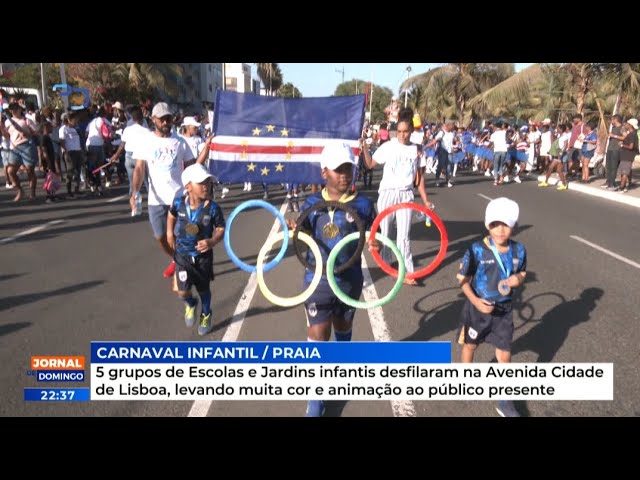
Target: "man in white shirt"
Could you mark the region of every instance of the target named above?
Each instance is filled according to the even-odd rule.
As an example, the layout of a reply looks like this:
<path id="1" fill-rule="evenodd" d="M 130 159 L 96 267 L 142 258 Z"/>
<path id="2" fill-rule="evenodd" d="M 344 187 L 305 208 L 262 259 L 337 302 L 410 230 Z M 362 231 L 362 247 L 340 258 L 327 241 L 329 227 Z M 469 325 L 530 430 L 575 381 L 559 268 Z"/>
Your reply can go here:
<path id="1" fill-rule="evenodd" d="M 181 176 L 185 163 L 192 161 L 194 157 L 184 138 L 172 134 L 174 116 L 165 102 L 159 102 L 152 108 L 152 120 L 156 128 L 154 132 L 146 137 L 144 141 L 136 143 L 136 149 L 133 154 L 136 163 L 133 175 L 133 187 L 130 202 L 132 210 L 136 208 L 135 204 L 144 176 L 146 164 L 149 182 L 148 193 L 148 213 L 154 236 L 159 243 L 163 251 L 173 259 L 174 251 L 167 241 L 167 215 L 171 204 L 177 192 L 183 190 Z M 197 163 L 204 163 L 208 155 L 209 147 L 212 137 L 208 137 L 207 146 L 197 159 Z M 173 276 L 175 266 L 173 261 L 164 272 L 165 277 Z"/>

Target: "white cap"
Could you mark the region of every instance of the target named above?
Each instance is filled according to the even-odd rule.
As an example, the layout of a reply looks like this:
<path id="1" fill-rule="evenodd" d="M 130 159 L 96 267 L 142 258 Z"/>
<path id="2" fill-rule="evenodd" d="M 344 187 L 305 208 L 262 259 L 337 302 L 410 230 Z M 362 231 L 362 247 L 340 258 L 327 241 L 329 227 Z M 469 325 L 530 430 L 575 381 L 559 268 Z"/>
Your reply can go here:
<path id="1" fill-rule="evenodd" d="M 200 183 L 204 182 L 208 178 L 213 178 L 213 175 L 207 170 L 205 166 L 199 163 L 196 163 L 186 168 L 183 172 L 181 176 L 182 182 L 185 187 L 189 183 Z"/>
<path id="2" fill-rule="evenodd" d="M 343 142 L 334 142 L 326 145 L 323 150 L 320 157 L 321 169 L 326 168 L 330 170 L 334 170 L 344 163 L 356 164 L 355 156 L 351 147 L 347 144 Z"/>
<path id="3" fill-rule="evenodd" d="M 488 203 L 485 214 L 485 225 L 488 229 L 491 223 L 498 221 L 503 223 L 512 228 L 513 228 L 518 220 L 519 214 L 519 207 L 516 202 L 505 197 L 501 197 L 493 200 Z"/>
<path id="4" fill-rule="evenodd" d="M 550 125 L 551 123 L 551 119 L 547 118 L 545 118 L 542 122 L 543 125 Z"/>
<path id="5" fill-rule="evenodd" d="M 627 121 L 626 123 L 630 124 L 633 128 L 637 130 L 639 126 L 639 123 L 637 119 L 633 118 L 632 118 L 628 120 Z"/>
<path id="6" fill-rule="evenodd" d="M 167 103 L 163 102 L 159 102 L 153 107 L 152 112 L 152 116 L 157 118 L 161 118 L 168 115 L 173 115 L 168 106 Z"/>
<path id="7" fill-rule="evenodd" d="M 183 120 L 182 126 L 191 126 L 200 127 L 201 124 L 195 120 L 195 117 L 191 116 L 185 116 Z"/>
<path id="8" fill-rule="evenodd" d="M 112 106 L 113 109 L 116 109 L 124 111 L 124 107 L 122 103 L 118 101 L 116 101 Z"/>

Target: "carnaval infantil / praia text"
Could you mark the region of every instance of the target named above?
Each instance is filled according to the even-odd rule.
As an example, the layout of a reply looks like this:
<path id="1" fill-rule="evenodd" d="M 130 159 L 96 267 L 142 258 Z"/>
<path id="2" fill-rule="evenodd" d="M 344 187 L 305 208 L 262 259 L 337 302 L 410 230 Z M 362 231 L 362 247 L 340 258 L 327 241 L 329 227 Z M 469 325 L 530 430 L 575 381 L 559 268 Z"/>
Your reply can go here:
<path id="1" fill-rule="evenodd" d="M 99 359 L 128 359 L 132 360 L 141 359 L 177 359 L 210 360 L 221 359 L 257 359 L 321 359 L 320 351 L 315 347 L 289 347 L 271 346 L 267 344 L 263 347 L 243 346 L 218 346 L 188 347 L 184 356 L 185 349 L 174 347 L 101 347 L 97 349 L 96 354 Z"/>

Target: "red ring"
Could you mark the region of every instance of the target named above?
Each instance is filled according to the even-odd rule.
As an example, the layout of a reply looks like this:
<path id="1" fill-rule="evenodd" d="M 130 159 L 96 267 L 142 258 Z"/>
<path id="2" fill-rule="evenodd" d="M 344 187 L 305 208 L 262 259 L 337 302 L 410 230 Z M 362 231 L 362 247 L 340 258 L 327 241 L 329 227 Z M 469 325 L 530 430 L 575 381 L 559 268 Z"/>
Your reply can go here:
<path id="1" fill-rule="evenodd" d="M 371 231 L 370 238 L 374 241 L 376 232 L 383 218 L 399 209 L 408 208 L 419 211 L 430 217 L 437 227 L 440 233 L 441 239 L 441 246 L 439 251 L 434 260 L 425 267 L 417 271 L 406 274 L 405 278 L 410 279 L 416 279 L 421 278 L 433 272 L 440 264 L 443 260 L 446 254 L 448 246 L 448 237 L 446 229 L 441 219 L 428 207 L 411 202 L 407 202 L 394 205 L 380 212 L 374 220 L 371 226 Z M 398 276 L 398 270 L 393 268 L 384 261 L 378 250 L 370 250 L 375 261 L 384 272 L 394 277 Z"/>

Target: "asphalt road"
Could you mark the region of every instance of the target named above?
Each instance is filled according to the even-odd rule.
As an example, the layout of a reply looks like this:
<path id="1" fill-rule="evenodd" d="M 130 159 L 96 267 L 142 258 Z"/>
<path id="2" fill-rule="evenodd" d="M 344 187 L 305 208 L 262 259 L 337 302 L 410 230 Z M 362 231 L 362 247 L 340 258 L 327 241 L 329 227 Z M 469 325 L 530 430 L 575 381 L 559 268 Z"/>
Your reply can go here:
<path id="1" fill-rule="evenodd" d="M 161 275 L 169 260 L 154 243 L 146 215 L 132 220 L 123 186 L 100 198 L 94 197 L 44 204 L 42 196 L 36 202 L 13 205 L 11 191 L 0 191 L 0 383 L 4 396 L 0 409 L 1 416 L 303 416 L 305 404 L 299 401 L 259 402 L 115 401 L 47 404 L 23 401 L 23 388 L 41 386 L 26 375 L 31 355 L 84 355 L 90 357 L 90 341 L 304 340 L 307 334 L 302 306 L 286 309 L 271 305 L 250 280 L 250 275 L 240 270 L 229 260 L 222 244 L 217 245 L 213 289 L 215 330 L 204 339 L 183 325 L 183 307 Z M 614 362 L 614 401 L 546 401 L 516 402 L 523 416 L 639 416 L 640 380 L 635 370 L 640 340 L 638 301 L 633 288 L 638 285 L 640 230 L 636 208 L 579 193 L 537 188 L 534 180 L 497 187 L 485 177 L 462 173 L 453 188 L 434 188 L 431 181 L 426 188 L 447 228 L 450 244 L 444 263 L 418 287 L 404 286 L 396 298 L 382 309 L 383 323 L 371 323 L 368 311 L 357 311 L 353 340 L 453 341 L 463 300 L 455 276 L 460 259 L 470 243 L 482 237 L 485 205 L 491 197 L 508 196 L 520 204 L 520 225 L 514 238 L 524 243 L 528 251 L 528 278 L 518 294 L 513 362 Z M 496 416 L 493 403 L 480 401 L 410 402 L 399 408 L 387 401 L 331 403 L 328 414 L 354 417 L 429 416 Z M 233 224 L 232 242 L 239 257 L 252 264 L 273 225 L 274 217 L 260 209 L 244 212 Z M 266 274 L 266 281 L 279 296 L 298 293 L 302 269 L 291 247 L 280 267 Z M 427 229 L 417 220 L 412 230 L 412 249 L 417 268 L 428 264 L 437 251 L 439 238 L 435 227 Z M 378 296 L 388 293 L 394 280 L 379 270 L 368 252 L 364 256 Z M 219 201 L 227 216 L 242 200 L 261 197 L 261 188 L 248 193 L 235 185 L 228 197 Z M 493 360 L 493 348 L 483 345 L 475 357 L 479 363 Z M 270 201 L 280 208 L 285 194 L 274 186 Z M 459 360 L 459 347 L 452 343 L 453 361 Z M 377 192 L 363 192 L 375 198 Z"/>

